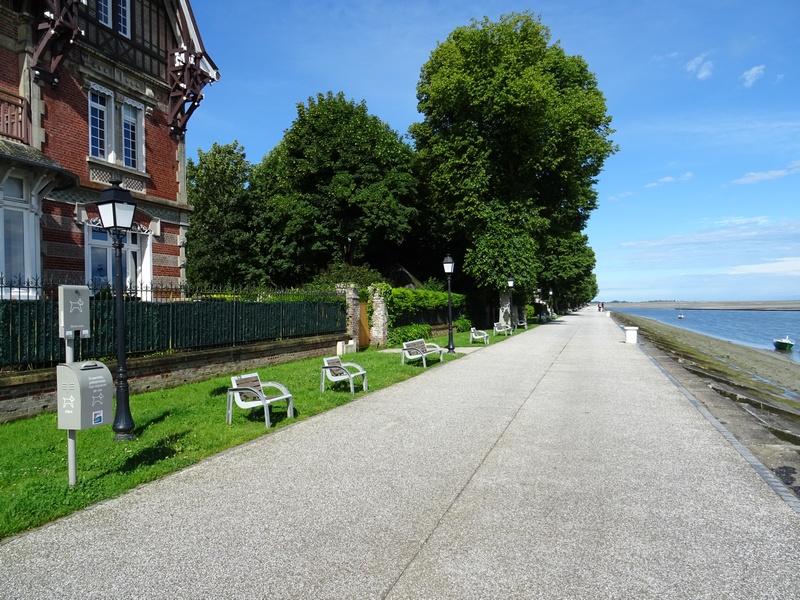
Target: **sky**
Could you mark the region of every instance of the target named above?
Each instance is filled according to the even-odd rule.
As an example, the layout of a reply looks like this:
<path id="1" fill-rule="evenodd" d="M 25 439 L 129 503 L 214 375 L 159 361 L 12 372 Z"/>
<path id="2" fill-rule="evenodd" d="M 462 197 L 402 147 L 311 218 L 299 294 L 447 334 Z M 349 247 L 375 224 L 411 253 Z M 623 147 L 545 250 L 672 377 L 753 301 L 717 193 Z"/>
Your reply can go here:
<path id="1" fill-rule="evenodd" d="M 348 99 L 366 102 L 368 110 L 402 135 L 422 117 L 417 111 L 416 91 L 420 70 L 432 51 L 456 28 L 487 17 L 495 22 L 504 14 L 527 11 L 539 17 L 567 54 L 583 56 L 605 97 L 619 151 L 607 160 L 597 183 L 598 204 L 585 231 L 596 256 L 600 301 L 695 300 L 757 300 L 800 299 L 800 0 L 531 0 L 527 2 L 508 0 L 295 0 L 286 3 L 257 0 L 194 1 L 192 6 L 205 48 L 221 72 L 221 81 L 204 89 L 205 98 L 188 123 L 187 154 L 193 158 L 217 144 L 242 144 L 250 163 L 258 163 L 282 138 L 297 116 L 297 105 L 320 93 L 342 91 Z"/>

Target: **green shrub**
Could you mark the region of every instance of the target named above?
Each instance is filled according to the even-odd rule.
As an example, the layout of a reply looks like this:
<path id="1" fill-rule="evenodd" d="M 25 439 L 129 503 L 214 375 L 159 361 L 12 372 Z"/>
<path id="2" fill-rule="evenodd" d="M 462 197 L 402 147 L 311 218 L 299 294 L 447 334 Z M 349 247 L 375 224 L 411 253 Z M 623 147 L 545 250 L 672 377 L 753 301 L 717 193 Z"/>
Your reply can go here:
<path id="1" fill-rule="evenodd" d="M 454 327 L 460 332 L 469 331 L 471 330 L 472 324 L 469 318 L 465 317 L 460 318 L 453 321 Z"/>
<path id="2" fill-rule="evenodd" d="M 371 268 L 368 264 L 360 265 L 349 265 L 341 263 L 329 264 L 325 271 L 316 275 L 312 281 L 306 286 L 307 289 L 318 290 L 334 290 L 337 283 L 355 283 L 358 289 L 366 289 L 369 285 L 380 282 L 385 282 L 379 271 Z"/>
<path id="3" fill-rule="evenodd" d="M 390 327 L 396 322 L 402 318 L 411 316 L 423 310 L 439 310 L 448 308 L 448 294 L 444 292 L 439 292 L 423 290 L 412 290 L 404 288 L 393 288 L 390 294 L 385 296 L 388 310 Z M 452 306 L 459 309 L 465 307 L 465 296 L 461 294 L 452 294 Z"/>
<path id="4" fill-rule="evenodd" d="M 422 290 L 438 292 L 446 292 L 446 287 L 445 282 L 439 279 L 432 277 L 426 281 L 420 289 Z"/>
<path id="5" fill-rule="evenodd" d="M 387 345 L 391 347 L 399 347 L 404 342 L 422 338 L 423 339 L 431 337 L 431 326 L 424 324 L 407 325 L 390 330 L 388 334 Z"/>

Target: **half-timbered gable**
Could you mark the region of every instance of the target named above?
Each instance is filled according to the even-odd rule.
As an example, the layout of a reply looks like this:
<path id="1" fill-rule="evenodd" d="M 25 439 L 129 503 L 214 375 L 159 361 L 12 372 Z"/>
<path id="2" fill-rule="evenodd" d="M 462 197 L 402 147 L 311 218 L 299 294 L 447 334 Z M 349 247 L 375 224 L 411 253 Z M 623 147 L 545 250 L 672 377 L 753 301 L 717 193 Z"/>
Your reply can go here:
<path id="1" fill-rule="evenodd" d="M 111 277 L 112 252 L 107 233 L 98 227 L 94 205 L 100 192 L 118 180 L 138 201 L 134 230 L 126 237 L 124 268 L 128 285 L 144 286 L 181 282 L 184 277 L 183 243 L 190 210 L 185 197 L 185 134 L 190 118 L 202 101 L 205 86 L 219 79 L 217 68 L 207 56 L 188 0 L 0 0 L 0 210 L 3 226 L 0 230 L 0 273 L 5 281 L 55 278 L 97 282 Z"/>

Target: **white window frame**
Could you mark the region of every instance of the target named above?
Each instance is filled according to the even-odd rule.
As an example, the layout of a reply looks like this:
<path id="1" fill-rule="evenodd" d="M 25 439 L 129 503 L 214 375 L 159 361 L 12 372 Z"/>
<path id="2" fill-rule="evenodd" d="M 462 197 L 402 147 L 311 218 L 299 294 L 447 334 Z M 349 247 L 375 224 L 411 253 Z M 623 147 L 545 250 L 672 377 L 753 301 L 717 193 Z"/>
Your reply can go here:
<path id="1" fill-rule="evenodd" d="M 116 0 L 117 15 L 116 32 L 127 38 L 131 39 L 130 0 Z"/>
<path id="2" fill-rule="evenodd" d="M 97 18 L 100 23 L 110 28 L 112 23 L 111 6 L 111 0 L 96 0 L 96 9 L 95 13 Z"/>
<path id="3" fill-rule="evenodd" d="M 89 90 L 87 96 L 88 102 L 89 156 L 96 159 L 112 163 L 116 162 L 116 155 L 114 149 L 115 132 L 114 119 L 115 108 L 113 91 L 94 83 L 90 83 Z M 93 143 L 93 133 L 96 128 L 102 131 L 104 138 L 104 144 L 100 146 Z M 99 118 L 101 114 L 104 120 L 96 126 L 92 123 L 95 118 Z M 95 96 L 105 98 L 105 106 L 95 100 Z M 100 155 L 100 151 L 104 152 L 104 156 Z"/>
<path id="4" fill-rule="evenodd" d="M 85 225 L 85 276 L 92 292 L 108 286 L 113 291 L 115 283 L 115 250 L 113 246 L 113 237 L 111 233 L 91 221 L 87 221 Z M 135 289 L 135 293 L 143 299 L 149 299 L 152 282 L 152 235 L 139 231 L 127 231 L 125 235 L 122 251 L 123 255 L 123 284 L 126 290 Z M 104 275 L 94 274 L 93 250 L 97 253 L 104 253 L 103 266 Z"/>
<path id="5" fill-rule="evenodd" d="M 144 104 L 129 98 L 124 98 L 121 110 L 122 131 L 120 136 L 122 141 L 121 155 L 124 166 L 145 173 L 145 129 L 144 118 L 145 108 Z M 129 133 L 131 127 L 133 131 L 134 144 L 130 144 Z"/>
<path id="6" fill-rule="evenodd" d="M 30 183 L 27 179 L 11 172 L 6 173 L 0 180 L 0 272 L 3 276 L 3 285 L 0 289 L 0 298 L 28 299 L 36 297 L 36 290 L 19 287 L 10 287 L 9 284 L 18 280 L 27 281 L 38 281 L 40 277 L 40 242 L 39 219 L 36 211 L 32 204 L 31 199 Z M 6 217 L 8 213 L 21 214 L 22 254 L 23 264 L 22 271 L 18 273 L 5 273 L 6 267 L 6 232 L 5 227 Z M 9 187 L 7 183 L 11 177 L 22 182 L 22 197 L 13 196 L 6 192 Z M 19 247 L 17 243 L 12 242 L 14 247 Z"/>

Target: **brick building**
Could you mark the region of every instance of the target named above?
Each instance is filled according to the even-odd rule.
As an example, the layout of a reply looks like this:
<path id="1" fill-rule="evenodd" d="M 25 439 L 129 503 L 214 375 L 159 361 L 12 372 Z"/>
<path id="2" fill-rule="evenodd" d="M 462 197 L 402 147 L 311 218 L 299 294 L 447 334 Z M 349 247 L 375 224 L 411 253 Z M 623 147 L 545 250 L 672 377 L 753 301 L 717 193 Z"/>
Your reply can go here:
<path id="1" fill-rule="evenodd" d="M 189 118 L 202 100 L 202 88 L 220 78 L 216 67 L 206 53 L 188 0 L 0 0 L 0 268 L 2 297 L 24 297 L 26 282 L 45 280 L 98 284 L 109 281 L 114 264 L 110 236 L 101 228 L 94 205 L 101 191 L 117 180 L 137 201 L 134 229 L 125 238 L 123 271 L 128 287 L 144 287 L 180 284 L 184 279 L 184 243 L 190 210 L 186 200 L 184 135 Z"/>

